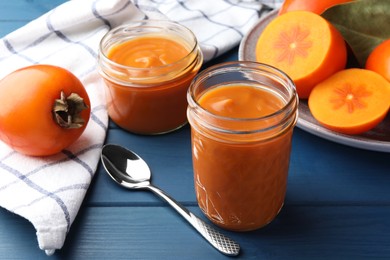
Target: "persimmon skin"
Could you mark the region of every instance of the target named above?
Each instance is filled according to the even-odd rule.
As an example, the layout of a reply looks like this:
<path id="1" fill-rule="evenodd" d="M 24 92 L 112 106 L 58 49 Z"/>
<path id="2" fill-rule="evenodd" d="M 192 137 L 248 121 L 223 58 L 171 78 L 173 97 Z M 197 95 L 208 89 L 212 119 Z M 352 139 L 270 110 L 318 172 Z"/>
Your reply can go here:
<path id="1" fill-rule="evenodd" d="M 309 11 L 317 14 L 321 14 L 327 9 L 335 5 L 340 4 L 341 4 L 353 1 L 354 0 L 285 0 L 282 5 L 280 9 L 278 14 L 281 15 L 287 12 L 294 11 L 302 10 L 305 11 Z"/>
<path id="2" fill-rule="evenodd" d="M 329 129 L 341 133 L 351 135 L 361 134 L 372 129 L 380 123 L 386 116 L 390 107 L 390 83 L 378 73 L 364 69 L 353 68 L 340 71 L 330 77 L 324 81 L 315 86 L 310 95 L 308 101 L 309 108 L 313 116 L 320 124 Z"/>
<path id="3" fill-rule="evenodd" d="M 390 82 L 390 39 L 387 39 L 381 43 L 376 47 L 374 49 L 370 54 L 367 59 L 365 66 L 366 69 L 374 71 L 378 73 L 384 77 Z"/>
<path id="4" fill-rule="evenodd" d="M 4 77 L 0 82 L 0 139 L 9 146 L 20 153 L 32 156 L 46 156 L 56 154 L 76 141 L 84 131 L 88 123 L 90 115 L 90 101 L 87 92 L 79 79 L 70 72 L 65 69 L 56 66 L 48 65 L 32 65 L 15 71 Z M 84 103 L 89 107 L 81 112 L 81 116 L 84 120 L 83 126 L 79 128 L 64 128 L 58 125 L 54 119 L 52 110 L 55 100 L 60 98 L 61 90 L 67 97 L 72 93 L 78 94 L 84 101 Z"/>

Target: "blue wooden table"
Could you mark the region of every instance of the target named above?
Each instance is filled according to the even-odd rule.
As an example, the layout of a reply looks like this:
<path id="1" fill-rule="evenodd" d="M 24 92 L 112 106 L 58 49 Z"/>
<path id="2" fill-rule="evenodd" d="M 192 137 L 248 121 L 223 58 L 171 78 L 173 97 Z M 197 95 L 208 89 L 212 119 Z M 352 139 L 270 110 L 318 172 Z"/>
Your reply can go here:
<path id="1" fill-rule="evenodd" d="M 253 232 L 241 233 L 222 231 L 240 243 L 242 251 L 238 259 L 283 259 L 287 258 L 306 259 L 355 259 L 390 258 L 390 153 L 376 152 L 349 147 L 328 141 L 296 128 L 294 136 L 287 195 L 285 205 L 278 217 L 269 226 Z M 152 194 L 141 191 L 127 191 L 114 184 L 100 165 L 81 209 L 73 225 L 62 250 L 57 251 L 50 259 L 228 259 L 211 247 L 183 220 L 168 206 Z M 193 186 L 189 126 L 170 134 L 158 136 L 142 136 L 129 134 L 111 123 L 105 143 L 119 143 L 134 150 L 147 160 L 153 172 L 153 182 L 205 220 L 196 203 Z M 26 221 L 0 207 L 0 259 L 44 259 L 49 258 L 38 248 L 34 228 Z M 1 37 L 60 4 L 64 0 L 14 0 L 0 2 L 0 35 Z M 214 62 L 237 59 L 236 48 Z"/>

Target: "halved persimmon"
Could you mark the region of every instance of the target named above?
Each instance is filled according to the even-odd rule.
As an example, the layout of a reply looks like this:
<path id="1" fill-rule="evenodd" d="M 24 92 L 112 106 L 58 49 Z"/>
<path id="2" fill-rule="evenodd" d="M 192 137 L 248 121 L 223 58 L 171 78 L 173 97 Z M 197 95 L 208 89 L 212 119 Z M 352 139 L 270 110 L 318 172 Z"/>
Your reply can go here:
<path id="1" fill-rule="evenodd" d="M 333 25 L 319 15 L 305 11 L 295 11 L 278 16 L 266 26 L 259 38 L 256 47 L 256 61 L 271 65 L 283 71 L 290 76 L 296 85 L 297 91 L 300 98 L 307 98 L 314 86 L 336 72 L 345 68 L 347 60 L 347 52 L 346 45 L 342 36 Z"/>
<path id="2" fill-rule="evenodd" d="M 383 77 L 377 73 L 369 70 L 363 69 L 353 68 L 340 71 L 330 77 L 324 81 L 315 86 L 310 95 L 308 101 L 309 108 L 313 116 L 319 123 L 325 127 L 338 132 L 346 134 L 360 134 L 370 130 L 380 123 L 385 117 L 389 110 L 390 104 L 390 83 Z"/>

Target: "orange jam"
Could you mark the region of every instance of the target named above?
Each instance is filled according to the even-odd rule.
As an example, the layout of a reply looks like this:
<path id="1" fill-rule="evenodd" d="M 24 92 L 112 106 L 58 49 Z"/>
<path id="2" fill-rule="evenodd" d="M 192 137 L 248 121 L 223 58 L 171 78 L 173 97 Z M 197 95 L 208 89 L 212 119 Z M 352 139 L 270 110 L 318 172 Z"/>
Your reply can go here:
<path id="1" fill-rule="evenodd" d="M 224 86 L 213 89 L 205 93 L 198 101 L 201 107 L 216 115 L 234 118 L 257 118 L 269 115 L 281 109 L 284 105 L 283 101 L 269 91 L 266 91 L 259 88 L 243 85 L 232 85 L 230 86 Z"/>
<path id="2" fill-rule="evenodd" d="M 151 68 L 170 64 L 178 61 L 186 56 L 190 51 L 180 43 L 170 39 L 164 38 L 160 36 L 155 36 L 153 37 L 141 37 L 121 43 L 111 48 L 108 53 L 108 57 L 110 60 L 122 65 L 139 68 Z"/>
<path id="3" fill-rule="evenodd" d="M 172 131 L 187 123 L 186 112 L 186 93 L 191 81 L 200 68 L 202 61 L 202 56 L 194 36 L 189 30 L 175 23 L 161 20 L 157 25 L 136 28 L 121 27 L 117 36 L 105 36 L 101 44 L 100 71 L 106 83 L 106 96 L 108 113 L 111 119 L 119 126 L 133 133 L 148 134 L 158 134 Z M 156 32 L 170 26 L 179 27 L 181 33 L 177 35 L 168 31 Z M 148 33 L 149 28 L 153 26 L 153 31 Z M 154 23 L 157 21 L 145 21 L 145 23 Z"/>
<path id="4" fill-rule="evenodd" d="M 236 231 L 247 231 L 259 228 L 267 224 L 273 220 L 283 206 L 286 190 L 291 146 L 292 132 L 296 119 L 296 104 L 291 114 L 285 114 L 284 110 L 288 104 L 285 99 L 275 91 L 261 85 L 255 84 L 226 83 L 204 90 L 198 95 L 193 93 L 194 88 L 189 95 L 189 102 L 188 117 L 191 125 L 192 143 L 192 150 L 195 190 L 199 206 L 208 218 L 217 225 L 223 228 Z"/>

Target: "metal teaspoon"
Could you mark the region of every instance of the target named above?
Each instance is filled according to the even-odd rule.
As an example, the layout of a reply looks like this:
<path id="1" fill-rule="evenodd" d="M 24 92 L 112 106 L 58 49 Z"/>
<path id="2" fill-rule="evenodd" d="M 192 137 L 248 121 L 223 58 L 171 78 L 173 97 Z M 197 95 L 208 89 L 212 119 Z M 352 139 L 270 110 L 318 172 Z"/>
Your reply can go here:
<path id="1" fill-rule="evenodd" d="M 196 229 L 208 242 L 223 254 L 231 256 L 235 256 L 239 254 L 240 246 L 234 241 L 219 232 L 199 218 L 163 191 L 152 185 L 150 181 L 151 177 L 151 173 L 150 169 L 144 160 L 132 151 L 120 146 L 111 144 L 108 144 L 103 147 L 101 155 L 101 160 L 105 169 L 110 177 L 117 183 L 122 186 L 129 189 L 145 189 L 153 192 L 158 195 L 166 201 Z"/>

